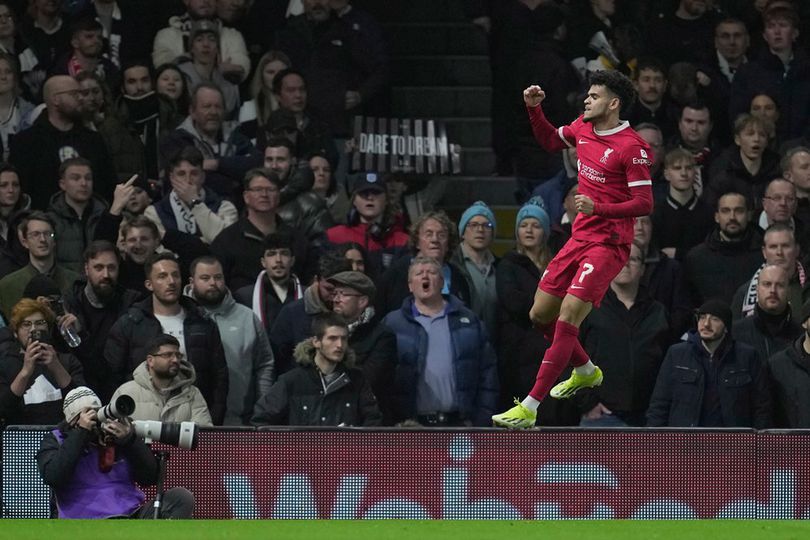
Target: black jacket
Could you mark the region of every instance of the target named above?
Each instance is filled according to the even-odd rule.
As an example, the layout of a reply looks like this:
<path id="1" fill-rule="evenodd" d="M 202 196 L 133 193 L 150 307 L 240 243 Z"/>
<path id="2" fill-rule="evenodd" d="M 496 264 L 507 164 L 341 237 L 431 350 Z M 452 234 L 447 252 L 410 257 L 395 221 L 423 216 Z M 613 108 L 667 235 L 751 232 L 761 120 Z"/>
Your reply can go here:
<path id="1" fill-rule="evenodd" d="M 717 200 L 725 193 L 733 192 L 745 195 L 749 201 L 753 201 L 757 208 L 761 208 L 761 200 L 764 194 L 767 183 L 774 178 L 780 177 L 779 154 L 769 149 L 765 149 L 762 158 L 762 162 L 759 170 L 754 176 L 747 170 L 742 160 L 740 149 L 736 144 L 724 149 L 712 162 L 709 174 L 710 181 L 707 189 L 703 196 L 709 207 L 716 207 Z"/>
<path id="2" fill-rule="evenodd" d="M 693 427 L 701 426 L 708 374 L 705 365 L 709 363 L 709 354 L 703 346 L 698 334 L 692 331 L 687 342 L 679 343 L 669 348 L 660 370 L 647 413 L 648 426 Z M 770 426 L 771 402 L 765 365 L 755 350 L 726 336 L 710 362 L 717 362 L 716 385 L 708 390 L 718 396 L 722 427 L 750 427 L 762 429 Z"/>
<path id="3" fill-rule="evenodd" d="M 228 370 L 218 328 L 215 322 L 188 297 L 181 296 L 179 301 L 185 312 L 184 329 L 185 348 L 188 359 L 196 370 L 196 385 L 206 400 L 214 425 L 221 425 L 225 414 L 228 385 Z M 145 348 L 150 340 L 162 333 L 162 328 L 153 311 L 153 300 L 150 296 L 145 299 L 132 305 L 127 311 L 110 329 L 104 351 L 104 360 L 106 364 L 106 391 L 112 393 L 122 383 L 131 379 L 133 370 L 147 358 Z"/>
<path id="4" fill-rule="evenodd" d="M 103 140 L 99 134 L 79 124 L 67 131 L 60 131 L 51 124 L 44 110 L 31 127 L 17 134 L 10 139 L 10 150 L 9 161 L 18 169 L 22 190 L 31 197 L 32 208 L 42 210 L 47 208 L 51 195 L 58 191 L 59 169 L 62 161 L 68 157 L 81 156 L 91 161 L 93 172 L 94 192 L 107 200 L 111 200 L 116 180 L 113 165 Z"/>
<path id="5" fill-rule="evenodd" d="M 735 340 L 753 347 L 759 354 L 763 361 L 790 346 L 803 332 L 802 328 L 793 320 L 791 309 L 786 309 L 784 314 L 777 316 L 765 314 L 757 304 L 753 315 L 734 321 L 732 329 L 732 335 Z"/>
<path id="6" fill-rule="evenodd" d="M 219 259 L 222 264 L 228 285 L 230 289 L 236 290 L 247 285 L 253 285 L 262 268 L 260 261 L 264 254 L 263 234 L 244 216 L 220 232 L 211 244 L 211 253 Z M 299 231 L 287 226 L 277 217 L 276 221 L 277 225 L 276 231 L 291 234 L 293 243 L 293 253 L 296 259 L 293 271 L 296 275 L 301 276 L 304 283 L 311 275 L 311 267 L 317 263 L 317 253 L 310 253 L 308 241 Z"/>
<path id="7" fill-rule="evenodd" d="M 72 351 L 81 363 L 88 386 L 98 394 L 103 403 L 107 403 L 112 394 L 105 393 L 106 385 L 104 381 L 105 366 L 103 353 L 109 332 L 114 323 L 125 313 L 133 303 L 141 298 L 141 293 L 121 287 L 116 287 L 115 296 L 100 308 L 95 307 L 89 303 L 85 290 L 88 283 L 84 277 L 75 282 L 69 294 L 65 295 L 64 305 L 66 312 L 73 314 L 78 318 L 81 329 L 79 333 L 82 343 Z"/>
<path id="8" fill-rule="evenodd" d="M 71 376 L 71 382 L 64 388 L 60 389 L 62 395 L 59 400 L 50 401 L 34 404 L 25 404 L 22 396 L 18 396 L 12 392 L 10 387 L 23 366 L 23 356 L 20 343 L 8 327 L 3 327 L 0 331 L 0 426 L 13 424 L 52 425 L 59 423 L 64 418 L 62 410 L 62 401 L 69 391 L 78 386 L 84 385 L 85 381 L 81 365 L 73 354 L 57 353 L 58 360 Z M 38 377 L 43 376 L 55 387 L 59 387 L 47 370 L 40 366 L 36 366 L 32 375 L 29 380 L 29 389 Z"/>
<path id="9" fill-rule="evenodd" d="M 683 266 L 680 261 L 670 258 L 664 253 L 658 250 L 654 243 L 648 247 L 648 252 L 645 262 L 644 274 L 641 279 L 641 283 L 651 298 L 663 304 L 670 323 L 671 343 L 677 342 L 693 323 L 692 299 L 686 284 L 683 273 Z"/>
<path id="10" fill-rule="evenodd" d="M 664 306 L 650 297 L 643 287 L 638 291 L 634 305 L 629 309 L 620 301 L 612 290 L 608 289 L 600 306 L 592 311 L 581 326 L 580 337 L 584 348 L 605 373 L 605 380 L 600 387 L 579 392 L 577 400 L 583 414 L 591 410 L 599 402 L 631 424 L 641 424 L 670 338 L 670 330 Z"/>
<path id="11" fill-rule="evenodd" d="M 510 251 L 504 255 L 496 270 L 496 287 L 498 298 L 498 332 L 497 336 L 498 374 L 501 388 L 499 405 L 503 408 L 511 407 L 513 398 L 527 395 L 535 380 L 542 358 L 550 345 L 539 330 L 534 328 L 529 318 L 529 314 L 541 275 L 540 271 L 529 258 L 514 251 Z M 545 399 L 538 409 L 538 425 L 551 426 L 579 425 L 580 413 L 573 400 Z"/>
<path id="12" fill-rule="evenodd" d="M 330 426 L 376 426 L 381 424 L 382 418 L 373 393 L 361 370 L 354 368 L 354 353 L 349 348 L 342 364 L 337 366 L 338 378 L 327 385 L 314 362 L 315 349 L 310 340 L 305 340 L 296 347 L 295 356 L 298 367 L 282 375 L 267 394 L 257 402 L 252 420 L 253 425 Z"/>
<path id="13" fill-rule="evenodd" d="M 703 199 L 696 196 L 683 206 L 676 201 L 667 196 L 656 200 L 653 214 L 651 218 L 653 223 L 653 235 L 654 243 L 660 248 L 675 247 L 675 258 L 682 261 L 690 249 L 702 243 L 714 228 L 713 212 Z"/>
<path id="14" fill-rule="evenodd" d="M 767 362 L 774 405 L 774 427 L 781 428 L 810 428 L 810 356 L 804 349 L 805 335 L 801 335 L 788 347 L 770 357 Z"/>
<path id="15" fill-rule="evenodd" d="M 361 369 L 373 392 L 376 397 L 386 425 L 392 424 L 394 415 L 392 399 L 397 358 L 397 343 L 395 334 L 377 317 L 373 317 L 369 322 L 350 327 L 349 346 L 355 353 L 357 367 Z"/>
<path id="16" fill-rule="evenodd" d="M 810 93 L 810 60 L 802 48 L 796 47 L 793 51 L 794 55 L 787 72 L 783 62 L 766 48 L 755 58 L 739 68 L 731 86 L 731 96 L 729 104 L 730 117 L 734 118 L 741 113 L 748 112 L 751 100 L 757 94 L 765 93 L 775 98 L 780 110 L 780 117 L 776 127 L 779 140 L 785 140 L 801 136 L 805 131 L 810 113 L 810 102 L 807 98 Z"/>
<path id="17" fill-rule="evenodd" d="M 741 241 L 732 242 L 722 241 L 717 227 L 704 242 L 689 251 L 684 261 L 684 273 L 694 306 L 699 306 L 705 300 L 715 297 L 721 298 L 729 304 L 738 287 L 749 280 L 763 262 L 761 247 L 762 238 L 751 223 Z"/>

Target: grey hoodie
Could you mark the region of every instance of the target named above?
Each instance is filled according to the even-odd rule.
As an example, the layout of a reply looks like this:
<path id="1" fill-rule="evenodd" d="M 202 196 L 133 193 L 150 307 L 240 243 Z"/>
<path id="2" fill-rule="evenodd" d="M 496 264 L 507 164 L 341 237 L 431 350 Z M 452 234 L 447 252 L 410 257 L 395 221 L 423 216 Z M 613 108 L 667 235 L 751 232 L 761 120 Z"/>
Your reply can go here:
<path id="1" fill-rule="evenodd" d="M 227 291 L 223 301 L 216 307 L 200 305 L 218 326 L 229 372 L 229 386 L 225 419 L 223 425 L 250 425 L 250 421 L 256 401 L 267 393 L 275 380 L 274 358 L 267 335 L 261 322 L 249 308 L 235 302 L 231 293 Z M 184 294 L 193 298 L 192 288 L 190 284 L 185 287 Z"/>

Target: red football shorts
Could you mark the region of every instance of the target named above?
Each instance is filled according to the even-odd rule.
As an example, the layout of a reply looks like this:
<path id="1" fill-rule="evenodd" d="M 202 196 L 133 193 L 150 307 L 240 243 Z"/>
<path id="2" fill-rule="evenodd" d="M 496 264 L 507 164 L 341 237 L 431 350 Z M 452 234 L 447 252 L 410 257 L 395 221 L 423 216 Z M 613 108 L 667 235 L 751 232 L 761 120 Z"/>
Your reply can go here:
<path id="1" fill-rule="evenodd" d="M 538 287 L 546 293 L 561 298 L 569 294 L 598 307 L 611 282 L 624 266 L 629 258 L 630 246 L 597 243 L 570 239 L 558 254 L 554 257 L 541 277 Z"/>

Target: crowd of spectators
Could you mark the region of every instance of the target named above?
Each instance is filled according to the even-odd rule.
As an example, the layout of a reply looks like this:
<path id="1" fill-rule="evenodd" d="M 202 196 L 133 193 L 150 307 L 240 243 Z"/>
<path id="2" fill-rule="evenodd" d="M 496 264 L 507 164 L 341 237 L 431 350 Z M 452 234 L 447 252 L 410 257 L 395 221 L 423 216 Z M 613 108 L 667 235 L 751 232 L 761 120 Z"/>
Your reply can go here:
<path id="1" fill-rule="evenodd" d="M 529 309 L 543 269 L 571 235 L 577 186 L 576 152 L 546 155 L 533 140 L 519 97 L 528 82 L 542 85 L 549 97 L 542 105 L 557 126 L 575 120 L 591 70 L 618 69 L 633 77 L 639 96 L 626 116 L 652 148 L 655 212 L 637 220 L 630 259 L 582 327 L 582 346 L 605 370 L 604 384 L 567 400 L 547 400 L 538 410 L 541 425 L 809 427 L 806 398 L 810 393 L 810 298 L 805 269 L 810 247 L 810 80 L 804 40 L 807 6 L 785 0 L 747 2 L 682 0 L 678 2 L 510 0 L 468 2 L 474 22 L 489 32 L 494 80 L 493 132 L 498 172 L 518 177 L 521 203 L 514 223 L 497 223 L 498 213 L 485 201 L 476 201 L 455 220 L 436 208 L 413 214 L 405 210 L 402 175 L 346 171 L 350 117 L 384 108 L 390 66 L 380 24 L 347 0 L 304 0 L 277 11 L 264 2 L 111 0 L 0 2 L 0 129 L 4 162 L 0 177 L 0 424 L 55 424 L 65 419 L 61 404 L 70 390 L 87 385 L 104 402 L 125 392 L 137 401 L 136 418 L 220 425 L 485 426 L 494 412 L 528 390 L 549 342 L 529 321 Z M 513 230 L 515 244 L 500 258 L 493 249 L 497 228 Z"/>

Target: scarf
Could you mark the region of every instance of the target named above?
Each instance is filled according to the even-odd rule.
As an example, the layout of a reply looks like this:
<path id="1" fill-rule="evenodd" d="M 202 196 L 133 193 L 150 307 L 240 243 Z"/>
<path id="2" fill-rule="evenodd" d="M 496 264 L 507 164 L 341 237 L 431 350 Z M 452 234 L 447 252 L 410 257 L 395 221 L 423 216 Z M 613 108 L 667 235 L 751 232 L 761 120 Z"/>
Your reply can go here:
<path id="1" fill-rule="evenodd" d="M 173 211 L 178 228 L 179 231 L 195 235 L 197 234 L 197 225 L 191 209 L 186 206 L 179 198 L 173 190 L 170 194 L 170 204 Z"/>
<path id="2" fill-rule="evenodd" d="M 266 306 L 265 298 L 267 285 L 265 281 L 266 271 L 262 269 L 254 285 L 252 300 L 252 308 L 254 313 L 260 320 L 265 327 L 268 326 L 268 323 L 265 310 Z M 297 300 L 303 296 L 303 290 L 299 279 L 293 274 L 289 275 L 293 285 L 294 300 Z"/>
<path id="3" fill-rule="evenodd" d="M 348 331 L 350 337 L 358 327 L 369 322 L 373 318 L 375 314 L 375 310 L 373 306 L 368 306 L 360 315 L 357 320 L 353 322 L 348 324 Z"/>
<path id="4" fill-rule="evenodd" d="M 129 119 L 139 136 L 144 148 L 146 167 L 146 173 L 149 178 L 157 178 L 158 170 L 158 141 L 161 128 L 159 114 L 160 107 L 158 95 L 153 91 L 141 96 L 122 96 L 123 102 L 127 108 Z"/>
<path id="5" fill-rule="evenodd" d="M 750 282 L 742 303 L 742 313 L 743 317 L 753 316 L 755 308 L 757 304 L 757 290 L 758 280 L 760 273 L 767 264 L 763 264 L 756 272 Z M 806 274 L 802 264 L 797 261 L 796 263 L 799 282 L 802 288 L 804 287 L 806 280 Z"/>

